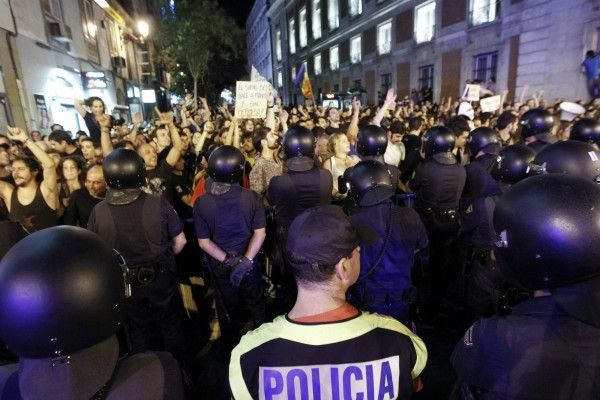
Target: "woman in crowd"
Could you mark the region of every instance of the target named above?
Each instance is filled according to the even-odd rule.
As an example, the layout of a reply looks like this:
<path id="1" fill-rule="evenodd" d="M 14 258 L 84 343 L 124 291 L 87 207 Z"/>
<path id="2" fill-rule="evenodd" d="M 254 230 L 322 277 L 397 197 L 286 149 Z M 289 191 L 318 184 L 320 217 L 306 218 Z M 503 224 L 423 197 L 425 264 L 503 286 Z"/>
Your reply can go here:
<path id="1" fill-rule="evenodd" d="M 80 189 L 83 185 L 84 178 L 82 171 L 84 162 L 79 156 L 69 156 L 61 158 L 61 159 L 58 165 L 59 179 L 59 209 L 58 213 L 60 217 L 64 211 L 68 207 L 71 195 L 74 191 Z"/>
<path id="2" fill-rule="evenodd" d="M 343 175 L 346 169 L 352 167 L 361 160 L 355 155 L 350 155 L 350 144 L 346 134 L 342 132 L 337 132 L 330 136 L 327 147 L 330 157 L 324 162 L 323 167 L 329 171 L 330 171 L 333 177 L 333 189 L 332 194 L 335 200 L 339 200 L 344 198 L 346 194 L 340 194 L 338 186 L 338 178 Z"/>
<path id="3" fill-rule="evenodd" d="M 99 143 L 101 134 L 101 126 L 104 120 L 108 118 L 112 121 L 112 117 L 106 114 L 106 107 L 104 102 L 100 97 L 89 97 L 85 102 L 81 100 L 75 100 L 74 104 L 76 109 L 84 120 L 90 136 L 94 142 Z M 90 112 L 85 108 L 89 108 Z"/>

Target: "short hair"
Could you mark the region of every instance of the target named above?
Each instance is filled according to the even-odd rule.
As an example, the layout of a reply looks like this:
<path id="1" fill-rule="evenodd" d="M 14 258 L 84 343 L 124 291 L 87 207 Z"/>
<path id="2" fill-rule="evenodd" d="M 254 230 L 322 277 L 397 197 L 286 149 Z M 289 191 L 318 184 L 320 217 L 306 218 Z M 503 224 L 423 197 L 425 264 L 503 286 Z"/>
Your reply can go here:
<path id="1" fill-rule="evenodd" d="M 90 142 L 95 146 L 93 147 L 97 147 L 96 142 L 88 136 L 83 139 L 81 139 L 81 143 L 86 142 Z"/>
<path id="2" fill-rule="evenodd" d="M 410 131 L 414 131 L 420 129 L 422 125 L 422 119 L 418 117 L 410 117 L 408 120 L 408 126 Z"/>
<path id="3" fill-rule="evenodd" d="M 316 127 L 312 128 L 312 132 L 316 139 L 317 138 L 320 136 L 325 135 L 326 135 L 326 130 L 323 128 L 319 126 L 314 126 Z"/>
<path id="4" fill-rule="evenodd" d="M 68 143 L 68 144 L 72 144 L 72 139 L 70 135 L 66 132 L 62 130 L 58 130 L 50 133 L 48 139 L 52 141 L 58 142 L 62 142 L 64 141 Z"/>
<path id="5" fill-rule="evenodd" d="M 270 130 L 269 128 L 260 128 L 256 130 L 255 130 L 252 136 L 253 145 L 256 151 L 260 153 L 263 149 L 261 141 L 266 138 Z"/>
<path id="6" fill-rule="evenodd" d="M 55 127 L 60 127 L 61 132 L 63 130 L 64 130 L 62 125 L 57 123 L 53 123 L 50 127 L 51 131 L 55 131 L 54 130 Z"/>
<path id="7" fill-rule="evenodd" d="M 404 123 L 400 121 L 396 121 L 392 122 L 389 128 L 390 132 L 393 134 L 405 134 L 406 132 L 406 127 Z"/>
<path id="8" fill-rule="evenodd" d="M 501 130 L 505 129 L 507 126 L 517 121 L 518 119 L 516 115 L 513 112 L 509 111 L 505 111 L 500 114 L 500 115 L 497 120 L 496 125 L 496 129 Z"/>
<path id="9" fill-rule="evenodd" d="M 321 264 L 308 266 L 304 264 L 304 261 L 300 259 L 296 259 L 292 254 L 286 252 L 286 256 L 289 261 L 293 276 L 300 282 L 309 283 L 325 283 L 331 280 L 335 273 L 335 265 L 325 265 Z"/>
<path id="10" fill-rule="evenodd" d="M 468 123 L 466 118 L 462 116 L 456 116 L 449 119 L 448 124 L 448 128 L 450 128 L 456 136 L 459 136 L 465 132 L 470 132 L 470 127 Z"/>

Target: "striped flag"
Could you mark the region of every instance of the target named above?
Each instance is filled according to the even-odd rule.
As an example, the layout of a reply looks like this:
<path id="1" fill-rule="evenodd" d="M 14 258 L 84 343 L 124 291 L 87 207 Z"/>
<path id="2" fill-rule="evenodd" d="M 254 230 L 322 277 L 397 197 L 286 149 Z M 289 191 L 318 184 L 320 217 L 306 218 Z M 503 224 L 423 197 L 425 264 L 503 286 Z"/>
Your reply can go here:
<path id="1" fill-rule="evenodd" d="M 294 82 L 296 86 L 300 88 L 303 95 L 305 99 L 312 99 L 313 97 L 312 87 L 304 63 L 303 62 L 296 76 Z"/>

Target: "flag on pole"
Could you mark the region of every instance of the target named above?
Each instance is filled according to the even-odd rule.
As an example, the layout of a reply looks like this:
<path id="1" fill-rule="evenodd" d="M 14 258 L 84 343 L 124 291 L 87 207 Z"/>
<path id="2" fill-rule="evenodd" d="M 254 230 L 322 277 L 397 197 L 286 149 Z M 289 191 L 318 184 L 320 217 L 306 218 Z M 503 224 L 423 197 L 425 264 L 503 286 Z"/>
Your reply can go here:
<path id="1" fill-rule="evenodd" d="M 303 95 L 305 99 L 312 99 L 313 97 L 312 87 L 304 64 L 303 62 L 296 76 L 294 82 L 296 86 L 300 88 Z"/>

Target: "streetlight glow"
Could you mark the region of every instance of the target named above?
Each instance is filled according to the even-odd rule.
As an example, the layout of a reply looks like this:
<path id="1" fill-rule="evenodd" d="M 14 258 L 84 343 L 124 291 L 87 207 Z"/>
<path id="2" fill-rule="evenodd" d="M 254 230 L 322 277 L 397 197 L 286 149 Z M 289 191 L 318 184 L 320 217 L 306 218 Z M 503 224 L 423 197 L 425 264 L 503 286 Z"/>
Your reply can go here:
<path id="1" fill-rule="evenodd" d="M 143 20 L 139 20 L 141 21 L 138 21 L 137 26 L 138 31 L 140 34 L 144 39 L 148 37 L 150 29 L 149 23 Z"/>

